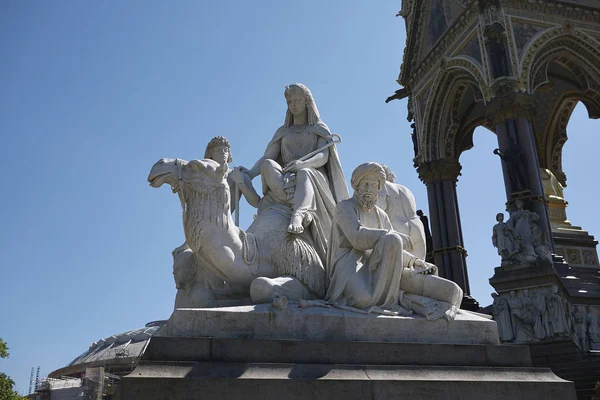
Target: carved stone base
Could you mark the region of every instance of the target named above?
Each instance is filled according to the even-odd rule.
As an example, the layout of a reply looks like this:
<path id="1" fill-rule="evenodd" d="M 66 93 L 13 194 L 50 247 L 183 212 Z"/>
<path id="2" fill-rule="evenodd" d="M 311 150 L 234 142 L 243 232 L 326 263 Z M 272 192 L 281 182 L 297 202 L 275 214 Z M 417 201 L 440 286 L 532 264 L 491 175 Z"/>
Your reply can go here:
<path id="1" fill-rule="evenodd" d="M 489 279 L 490 283 L 498 293 L 512 290 L 516 290 L 527 287 L 532 287 L 555 284 L 559 284 L 560 278 L 555 268 L 551 265 L 547 265 L 536 263 L 524 266 L 496 267 L 495 272 L 493 277 Z"/>
<path id="2" fill-rule="evenodd" d="M 495 322 L 481 315 L 465 311 L 459 310 L 455 320 L 450 322 L 444 319 L 429 321 L 418 315 L 412 317 L 386 316 L 353 312 L 332 308 L 313 307 L 304 309 L 298 307 L 296 303 L 290 302 L 287 310 L 279 310 L 268 304 L 250 306 L 196 309 L 178 309 L 174 311 L 168 322 L 156 335 L 161 336 L 239 338 L 263 340 L 331 340 L 341 342 L 403 342 L 465 344 L 499 344 L 497 326 Z"/>
<path id="3" fill-rule="evenodd" d="M 600 268 L 598 257 L 597 248 L 598 243 L 593 236 L 589 235 L 586 231 L 581 230 L 577 231 L 569 230 L 561 230 L 552 233 L 557 255 L 564 257 L 565 261 L 571 266 L 591 268 L 596 270 Z"/>
<path id="4" fill-rule="evenodd" d="M 547 368 L 532 368 L 528 348 L 524 346 L 423 344 L 417 343 L 379 343 L 318 341 L 235 339 L 213 338 L 153 337 L 140 363 L 135 370 L 121 380 L 119 399 L 175 400 L 195 398 L 210 399 L 236 398 L 245 399 L 392 399 L 396 398 L 459 399 L 545 399 L 550 398 L 575 399 L 574 383 L 560 379 Z"/>

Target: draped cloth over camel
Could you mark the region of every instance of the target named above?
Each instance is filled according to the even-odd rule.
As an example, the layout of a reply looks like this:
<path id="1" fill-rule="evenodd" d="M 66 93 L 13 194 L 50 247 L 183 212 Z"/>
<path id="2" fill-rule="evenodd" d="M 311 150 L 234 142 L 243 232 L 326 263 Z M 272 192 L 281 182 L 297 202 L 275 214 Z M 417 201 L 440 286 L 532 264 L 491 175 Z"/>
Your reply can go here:
<path id="1" fill-rule="evenodd" d="M 279 166 L 272 166 L 283 174 L 283 188 L 279 182 L 269 182 L 268 174 L 262 173 L 262 182 L 264 197 L 259 207 L 259 213 L 266 209 L 278 209 L 282 212 L 292 212 L 288 205 L 292 203 L 296 187 L 296 173 L 290 172 L 283 173 L 282 168 L 306 154 L 319 148 L 319 142 L 332 142 L 332 136 L 327 126 L 322 121 L 315 124 L 284 126 L 278 129 L 267 147 L 266 155 L 273 146 L 280 146 L 279 157 L 275 160 Z M 348 198 L 348 191 L 336 147 L 331 145 L 328 150 L 329 154 L 327 163 L 322 168 L 304 168 L 309 178 L 308 181 L 314 194 L 306 212 L 312 221 L 310 225 L 310 233 L 317 252 L 322 260 L 326 260 L 328 238 L 331 231 L 333 217 L 337 203 Z M 299 152 L 298 145 L 303 147 Z"/>

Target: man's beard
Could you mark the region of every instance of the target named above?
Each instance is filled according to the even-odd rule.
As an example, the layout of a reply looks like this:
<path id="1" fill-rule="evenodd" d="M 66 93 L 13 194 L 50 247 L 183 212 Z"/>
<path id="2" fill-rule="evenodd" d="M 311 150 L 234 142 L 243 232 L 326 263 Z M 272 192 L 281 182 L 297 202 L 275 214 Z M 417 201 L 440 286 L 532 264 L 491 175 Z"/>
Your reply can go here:
<path id="1" fill-rule="evenodd" d="M 360 207 L 364 209 L 369 210 L 373 209 L 377 201 L 377 196 L 370 192 L 359 192 L 357 198 L 358 203 Z"/>

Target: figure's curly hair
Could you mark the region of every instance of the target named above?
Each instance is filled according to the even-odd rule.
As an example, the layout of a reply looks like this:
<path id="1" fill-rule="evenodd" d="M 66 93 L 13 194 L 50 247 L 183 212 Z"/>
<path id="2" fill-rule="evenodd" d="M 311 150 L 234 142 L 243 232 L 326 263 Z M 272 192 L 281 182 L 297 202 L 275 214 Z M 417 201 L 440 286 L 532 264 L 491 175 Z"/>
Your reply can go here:
<path id="1" fill-rule="evenodd" d="M 305 97 L 308 122 L 309 125 L 314 125 L 320 122 L 320 115 L 313 97 L 311 92 L 308 87 L 300 83 L 295 83 L 285 87 L 284 96 L 285 94 L 286 98 L 292 89 L 296 89 L 301 90 Z M 293 125 L 293 115 L 288 108 L 286 115 L 284 125 L 285 127 L 289 127 Z"/>
<path id="2" fill-rule="evenodd" d="M 230 142 L 225 137 L 221 136 L 213 137 L 206 147 L 204 158 L 207 159 L 212 159 L 211 154 L 214 148 L 218 146 L 226 146 L 228 150 L 228 158 L 227 163 L 231 163 L 232 159 Z"/>

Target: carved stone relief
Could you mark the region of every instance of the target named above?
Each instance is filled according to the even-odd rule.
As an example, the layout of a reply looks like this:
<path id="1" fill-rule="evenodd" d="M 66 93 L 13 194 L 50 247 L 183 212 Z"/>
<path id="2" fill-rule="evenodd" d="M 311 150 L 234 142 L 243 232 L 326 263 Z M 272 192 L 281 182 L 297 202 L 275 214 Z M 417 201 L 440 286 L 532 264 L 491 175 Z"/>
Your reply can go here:
<path id="1" fill-rule="evenodd" d="M 498 324 L 500 339 L 504 342 L 527 343 L 561 337 L 567 337 L 571 335 L 571 326 L 568 302 L 560 295 L 557 285 L 552 285 L 535 288 L 516 290 L 499 294 L 491 294 L 494 299 L 492 310 L 494 318 Z"/>

